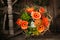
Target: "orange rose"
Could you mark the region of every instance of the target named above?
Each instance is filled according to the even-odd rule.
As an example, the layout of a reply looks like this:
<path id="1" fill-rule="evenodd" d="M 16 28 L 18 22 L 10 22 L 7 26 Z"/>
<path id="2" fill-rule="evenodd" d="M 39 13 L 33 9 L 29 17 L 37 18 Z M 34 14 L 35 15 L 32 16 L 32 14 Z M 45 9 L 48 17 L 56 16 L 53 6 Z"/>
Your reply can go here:
<path id="1" fill-rule="evenodd" d="M 21 26 L 22 29 L 27 29 L 28 27 L 28 22 L 26 21 L 22 21 Z"/>
<path id="2" fill-rule="evenodd" d="M 37 31 L 41 33 L 42 32 L 45 30 L 45 26 L 44 25 L 40 25 L 42 26 L 37 27 Z"/>
<path id="3" fill-rule="evenodd" d="M 39 12 L 42 14 L 45 12 L 45 8 L 41 7 L 40 6 Z"/>
<path id="4" fill-rule="evenodd" d="M 18 24 L 20 27 L 22 20 L 21 19 L 17 19 L 16 24 Z"/>
<path id="5" fill-rule="evenodd" d="M 40 19 L 41 18 L 41 14 L 40 13 L 36 11 L 35 13 L 35 11 L 31 13 L 32 18 L 35 19 Z"/>
<path id="6" fill-rule="evenodd" d="M 42 24 L 46 26 L 47 27 L 49 23 L 49 22 L 47 17 L 43 17 L 45 18 L 42 18 Z"/>
<path id="7" fill-rule="evenodd" d="M 34 9 L 33 7 L 32 7 L 30 8 L 26 8 L 26 12 L 30 13 L 35 10 Z"/>
<path id="8" fill-rule="evenodd" d="M 36 26 L 37 26 L 41 25 L 41 19 L 38 19 L 34 20 L 35 27 Z"/>

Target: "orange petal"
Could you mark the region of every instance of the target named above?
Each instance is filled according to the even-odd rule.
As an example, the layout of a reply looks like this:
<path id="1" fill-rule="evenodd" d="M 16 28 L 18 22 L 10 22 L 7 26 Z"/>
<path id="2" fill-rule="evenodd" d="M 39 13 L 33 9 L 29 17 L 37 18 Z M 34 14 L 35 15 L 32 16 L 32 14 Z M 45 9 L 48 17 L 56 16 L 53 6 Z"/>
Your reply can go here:
<path id="1" fill-rule="evenodd" d="M 21 29 L 25 30 L 26 28 L 27 30 L 28 26 L 23 26 L 25 27 L 21 27 Z"/>
<path id="2" fill-rule="evenodd" d="M 42 24 L 43 24 L 47 27 L 49 23 L 48 19 L 49 18 L 46 17 L 42 18 Z"/>
<path id="3" fill-rule="evenodd" d="M 22 21 L 21 26 L 22 29 L 27 29 L 28 27 L 28 22 L 26 21 Z"/>
<path id="4" fill-rule="evenodd" d="M 37 27 L 38 32 L 40 32 L 40 33 L 44 31 L 45 30 L 45 26 L 44 25 L 40 25 L 42 26 Z"/>
<path id="5" fill-rule="evenodd" d="M 38 19 L 34 20 L 35 27 L 36 26 L 37 26 L 41 25 L 41 19 Z"/>
<path id="6" fill-rule="evenodd" d="M 16 24 L 18 24 L 20 27 L 22 20 L 21 19 L 17 19 Z"/>
<path id="7" fill-rule="evenodd" d="M 45 11 L 45 8 L 44 7 L 40 7 L 39 11 L 42 15 Z"/>
<path id="8" fill-rule="evenodd" d="M 34 9 L 33 7 L 32 7 L 30 8 L 26 8 L 26 12 L 30 13 L 35 10 Z"/>
<path id="9" fill-rule="evenodd" d="M 41 18 L 41 14 L 38 12 L 32 12 L 31 15 L 33 19 L 40 19 Z"/>

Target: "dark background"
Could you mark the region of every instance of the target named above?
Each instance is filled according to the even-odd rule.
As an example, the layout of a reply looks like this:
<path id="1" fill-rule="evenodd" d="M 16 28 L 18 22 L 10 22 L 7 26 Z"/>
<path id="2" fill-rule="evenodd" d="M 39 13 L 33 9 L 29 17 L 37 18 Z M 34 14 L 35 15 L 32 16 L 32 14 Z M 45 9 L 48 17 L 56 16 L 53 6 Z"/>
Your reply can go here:
<path id="1" fill-rule="evenodd" d="M 33 37 L 29 37 L 25 38 L 25 34 L 24 36 L 22 33 L 18 35 L 8 38 L 8 36 L 4 34 L 1 30 L 2 26 L 2 24 L 4 23 L 0 22 L 1 23 L 0 26 L 1 26 L 0 31 L 0 40 L 60 40 L 60 0 L 49 0 L 48 10 L 51 15 L 53 18 L 52 22 L 50 26 L 50 30 L 46 32 L 43 36 Z M 20 8 L 21 10 L 23 8 L 26 2 L 23 0 L 18 0 L 18 2 L 17 3 L 13 5 L 13 10 L 15 11 L 19 11 L 19 9 Z M 0 21 L 4 21 L 3 20 L 3 18 L 4 14 L 1 14 L 0 17 Z M 0 8 L 1 8 L 2 7 L 7 6 L 7 4 L 5 0 L 5 5 L 1 4 L 0 5 L 1 5 Z M 15 21 L 17 20 L 15 19 L 19 17 L 15 17 L 16 15 L 17 14 L 12 14 L 14 15 L 14 20 L 15 18 L 14 22 Z M 1 9 L 0 10 L 0 14 L 2 12 Z M 6 23 L 6 26 L 9 26 L 7 24 L 9 23 Z M 19 7 L 19 8 L 17 8 L 15 7 Z M 7 28 L 9 27 L 5 28 L 8 30 Z M 29 2 L 31 3 L 30 0 Z M 14 6 L 17 5 L 19 6 Z M 20 6 L 19 5 L 20 3 Z M 29 5 L 29 4 L 28 3 L 28 5 Z M 17 16 L 18 16 L 19 15 L 17 15 Z M 8 21 L 8 18 L 7 19 Z M 6 20 L 6 22 L 7 22 L 7 21 Z"/>

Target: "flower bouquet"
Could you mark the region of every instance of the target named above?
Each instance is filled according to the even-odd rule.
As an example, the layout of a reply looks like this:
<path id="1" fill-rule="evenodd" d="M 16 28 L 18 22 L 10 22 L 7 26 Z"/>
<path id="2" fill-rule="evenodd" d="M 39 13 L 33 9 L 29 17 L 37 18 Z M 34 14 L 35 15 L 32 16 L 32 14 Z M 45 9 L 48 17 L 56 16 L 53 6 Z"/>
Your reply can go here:
<path id="1" fill-rule="evenodd" d="M 46 8 L 44 7 L 38 7 L 40 8 L 36 7 L 28 7 L 24 9 L 21 13 L 21 14 L 20 18 L 17 19 L 16 24 L 23 30 L 26 35 L 31 36 L 32 34 L 32 36 L 36 35 L 40 35 L 44 34 L 48 29 L 49 31 L 49 26 L 51 21 L 51 17 L 48 13 Z"/>

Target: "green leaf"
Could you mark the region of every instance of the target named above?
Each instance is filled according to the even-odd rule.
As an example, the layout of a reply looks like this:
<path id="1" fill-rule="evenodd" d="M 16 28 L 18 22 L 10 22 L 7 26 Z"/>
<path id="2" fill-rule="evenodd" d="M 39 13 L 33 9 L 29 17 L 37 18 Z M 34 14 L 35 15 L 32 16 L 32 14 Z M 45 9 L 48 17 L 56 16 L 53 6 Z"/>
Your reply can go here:
<path id="1" fill-rule="evenodd" d="M 21 19 L 24 20 L 29 21 L 30 17 L 27 12 L 23 12 L 21 16 Z"/>
<path id="2" fill-rule="evenodd" d="M 32 32 L 30 31 L 26 31 L 26 35 L 30 36 Z"/>
<path id="3" fill-rule="evenodd" d="M 33 29 L 33 28 L 29 26 L 28 31 L 32 31 Z"/>
<path id="4" fill-rule="evenodd" d="M 35 35 L 39 35 L 39 32 L 38 31 L 34 31 L 33 34 Z"/>

